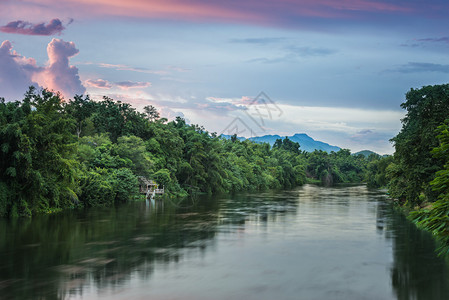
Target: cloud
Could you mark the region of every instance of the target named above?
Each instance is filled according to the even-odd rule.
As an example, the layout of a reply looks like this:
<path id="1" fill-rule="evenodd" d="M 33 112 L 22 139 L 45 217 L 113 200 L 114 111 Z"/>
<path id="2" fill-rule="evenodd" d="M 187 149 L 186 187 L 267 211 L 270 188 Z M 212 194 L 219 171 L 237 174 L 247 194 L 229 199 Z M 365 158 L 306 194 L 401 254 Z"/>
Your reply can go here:
<path id="1" fill-rule="evenodd" d="M 145 88 L 151 86 L 151 82 L 139 82 L 125 81 L 113 83 L 103 79 L 89 79 L 84 81 L 85 85 L 89 87 L 100 89 L 110 89 L 114 87 L 117 87 L 123 90 L 127 90 L 137 88 Z"/>
<path id="2" fill-rule="evenodd" d="M 391 153 L 393 149 L 392 148 L 392 144 L 388 141 L 395 135 L 395 131 L 387 132 L 380 132 L 376 130 L 366 129 L 358 132 L 354 134 L 349 136 L 346 143 L 350 145 L 354 149 L 360 150 L 365 149 L 369 149 L 376 152 L 381 153 Z"/>
<path id="3" fill-rule="evenodd" d="M 207 101 L 198 101 L 194 103 L 194 108 L 201 110 L 214 112 L 219 113 L 224 113 L 237 110 L 244 110 L 245 108 L 246 107 L 240 105 L 236 105 L 232 103 L 224 102 L 218 102 L 211 100 L 214 98 L 209 98 L 205 100 Z"/>
<path id="4" fill-rule="evenodd" d="M 245 96 L 238 98 L 228 98 L 212 97 L 208 97 L 207 100 L 212 102 L 219 103 L 226 103 L 233 104 L 237 109 L 242 110 L 246 110 L 253 106 L 262 106 L 266 108 L 269 107 L 271 111 L 279 110 L 276 103 L 264 92 L 260 92 L 257 96 L 253 97 Z"/>
<path id="5" fill-rule="evenodd" d="M 32 80 L 32 76 L 35 72 L 39 72 L 41 69 L 36 65 L 36 61 L 34 59 L 25 57 L 12 50 L 12 44 L 7 40 L 2 42 L 0 49 L 0 97 L 3 97 L 9 100 L 16 100 L 32 85 L 38 87 L 37 83 Z"/>
<path id="6" fill-rule="evenodd" d="M 17 34 L 32 35 L 38 35 L 47 36 L 56 34 L 60 34 L 65 28 L 60 20 L 56 18 L 51 20 L 48 24 L 42 23 L 33 24 L 29 22 L 19 20 L 17 21 L 10 22 L 4 26 L 0 27 L 1 32 Z M 68 23 L 70 24 L 73 20 Z"/>
<path id="7" fill-rule="evenodd" d="M 266 46 L 272 48 L 277 46 L 279 52 L 284 54 L 276 57 L 261 57 L 248 60 L 247 62 L 258 62 L 270 64 L 276 63 L 291 62 L 296 62 L 299 58 L 314 57 L 319 57 L 331 55 L 337 53 L 338 51 L 334 49 L 321 47 L 299 46 L 295 44 L 290 43 L 286 45 L 285 41 L 289 41 L 289 39 L 281 37 L 280 38 L 272 37 L 267 37 L 263 38 L 256 38 L 234 39 L 230 40 L 231 43 L 235 43 L 246 44 L 265 47 Z"/>
<path id="8" fill-rule="evenodd" d="M 4 41 L 0 47 L 0 91 L 1 95 L 11 100 L 16 99 L 25 92 L 30 85 L 47 88 L 56 91 L 61 92 L 64 97 L 71 97 L 75 94 L 83 94 L 85 89 L 79 78 L 77 67 L 69 65 L 69 58 L 77 54 L 78 50 L 73 42 L 65 42 L 59 39 L 53 39 L 47 46 L 48 61 L 46 67 L 39 67 L 34 59 L 25 57 L 12 50 L 12 44 L 8 41 Z"/>
<path id="9" fill-rule="evenodd" d="M 89 87 L 97 88 L 102 89 L 108 89 L 112 88 L 112 84 L 106 80 L 100 79 L 89 79 L 85 81 L 84 80 L 85 85 Z"/>
<path id="10" fill-rule="evenodd" d="M 368 129 L 364 129 L 359 131 L 355 134 L 358 135 L 365 135 L 372 134 L 373 132 L 372 130 Z"/>
<path id="11" fill-rule="evenodd" d="M 166 118 L 170 121 L 174 120 L 177 118 L 175 117 L 180 117 L 186 120 L 186 123 L 190 123 L 190 121 L 182 112 L 173 110 L 168 107 L 160 107 L 162 108 L 158 109 L 160 113 L 160 116 Z"/>
<path id="12" fill-rule="evenodd" d="M 245 105 L 247 105 L 251 104 L 254 100 L 255 99 L 247 96 L 243 96 L 240 98 L 231 98 L 211 97 L 207 97 L 206 100 L 217 103 L 230 103 L 236 105 L 240 105 L 241 107 L 241 109 L 245 109 Z"/>
<path id="13" fill-rule="evenodd" d="M 430 63 L 414 62 L 409 62 L 409 63 L 402 65 L 398 66 L 397 68 L 393 69 L 386 70 L 386 72 L 410 73 L 434 72 L 447 73 L 449 73 L 449 65 L 439 64 Z"/>
<path id="14" fill-rule="evenodd" d="M 434 43 L 445 44 L 449 44 L 449 36 L 443 36 L 445 37 L 432 38 L 428 38 L 414 39 L 400 45 L 400 46 L 405 47 L 409 47 L 413 48 L 418 47 L 426 47 L 427 45 L 425 44 L 430 43 L 436 44 Z"/>
<path id="15" fill-rule="evenodd" d="M 40 85 L 41 85 L 48 89 L 61 92 L 66 97 L 71 97 L 77 94 L 83 94 L 86 89 L 82 84 L 78 74 L 78 68 L 69 64 L 69 58 L 75 56 L 79 51 L 73 42 L 66 42 L 60 39 L 53 38 L 47 47 L 48 61 L 48 66 L 40 74 L 36 75 L 36 78 Z"/>
<path id="16" fill-rule="evenodd" d="M 0 15 L 4 17 L 35 17 L 38 12 L 39 16 L 60 13 L 67 13 L 69 10 L 71 15 L 81 18 L 96 18 L 100 16 L 145 18 L 146 19 L 159 19 L 184 20 L 196 22 L 210 21 L 215 22 L 240 23 L 263 25 L 299 26 L 303 27 L 306 22 L 311 19 L 337 19 L 354 20 L 364 16 L 372 18 L 374 14 L 384 14 L 400 13 L 404 15 L 419 12 L 424 15 L 437 14 L 441 15 L 443 11 L 447 11 L 447 4 L 439 2 L 439 7 L 432 5 L 422 5 L 419 0 L 411 2 L 403 0 L 396 2 L 385 0 L 300 0 L 296 1 L 288 0 L 268 0 L 264 1 L 250 0 L 245 1 L 199 0 L 184 1 L 180 0 L 161 1 L 157 0 L 129 0 L 125 1 L 115 0 L 92 0 L 88 1 L 82 0 L 28 0 L 26 1 L 6 1 Z"/>
<path id="17" fill-rule="evenodd" d="M 169 107 L 176 112 L 181 110 L 185 113 L 189 111 L 195 111 L 207 115 L 214 116 L 219 115 L 221 116 L 229 114 L 230 112 L 243 110 L 247 109 L 244 105 L 234 104 L 227 101 L 216 100 L 221 98 L 216 98 L 210 97 L 206 99 L 187 99 L 176 96 L 165 94 L 150 94 L 143 91 L 138 91 L 130 90 L 123 93 L 111 93 L 107 95 L 112 98 L 124 102 L 130 103 L 134 106 L 140 109 L 149 104 L 153 105 L 157 108 Z M 100 95 L 93 95 L 94 98 L 102 99 Z"/>
<path id="18" fill-rule="evenodd" d="M 121 89 L 126 90 L 133 88 L 145 88 L 151 86 L 151 83 L 149 82 L 137 82 L 125 81 L 121 81 L 123 82 L 118 82 L 114 83 Z"/>
<path id="19" fill-rule="evenodd" d="M 167 69 L 178 72 L 182 72 L 182 73 L 191 71 L 191 69 L 184 68 L 182 67 L 170 65 L 170 66 L 167 67 Z"/>
<path id="20" fill-rule="evenodd" d="M 337 53 L 338 51 L 334 49 L 329 48 L 317 47 L 301 46 L 295 45 L 288 45 L 280 48 L 280 51 L 284 52 L 284 55 L 270 58 L 266 57 L 261 57 L 248 60 L 247 62 L 253 63 L 256 62 L 268 64 L 281 63 L 294 63 L 299 61 L 304 58 L 313 57 L 321 57 L 331 55 Z"/>
<path id="21" fill-rule="evenodd" d="M 129 65 L 118 64 L 100 63 L 88 62 L 84 62 L 83 65 L 94 65 L 98 66 L 102 68 L 106 68 L 113 69 L 121 71 L 128 71 L 144 73 L 150 74 L 165 75 L 171 73 L 165 70 L 153 70 L 145 68 L 128 66 Z"/>
<path id="22" fill-rule="evenodd" d="M 299 59 L 309 57 L 321 57 L 331 55 L 337 53 L 338 51 L 334 49 L 326 48 L 317 48 L 313 47 L 303 46 L 290 45 L 283 48 L 285 54 L 282 56 L 272 58 L 268 58 L 264 57 L 252 59 L 246 62 L 253 63 L 257 62 L 269 64 L 280 63 L 291 63 L 298 62 Z"/>
<path id="23" fill-rule="evenodd" d="M 255 38 L 235 39 L 231 39 L 230 42 L 233 43 L 256 44 L 259 45 L 264 45 L 278 43 L 282 42 L 288 39 L 280 37 L 267 37 L 265 38 Z"/>
<path id="24" fill-rule="evenodd" d="M 281 119 L 285 122 L 296 124 L 302 128 L 306 128 L 312 130 L 321 130 L 339 132 L 345 132 L 349 134 L 369 134 L 369 130 L 365 128 L 374 128 L 378 131 L 390 130 L 387 128 L 392 128 L 396 130 L 400 128 L 400 120 L 405 114 L 401 111 L 360 109 L 354 108 L 332 107 L 296 106 L 292 105 L 278 104 L 283 113 Z M 379 122 L 379 116 L 382 116 L 382 122 Z M 387 127 L 381 129 L 380 124 Z"/>
<path id="25" fill-rule="evenodd" d="M 289 46 L 285 48 L 288 49 L 292 55 L 301 57 L 320 56 L 325 56 L 337 53 L 337 51 L 333 49 L 327 48 L 319 48 L 303 46 Z"/>
<path id="26" fill-rule="evenodd" d="M 438 42 L 449 43 L 449 36 L 445 36 L 447 37 L 433 38 L 429 38 L 417 39 L 417 41 L 424 42 Z"/>

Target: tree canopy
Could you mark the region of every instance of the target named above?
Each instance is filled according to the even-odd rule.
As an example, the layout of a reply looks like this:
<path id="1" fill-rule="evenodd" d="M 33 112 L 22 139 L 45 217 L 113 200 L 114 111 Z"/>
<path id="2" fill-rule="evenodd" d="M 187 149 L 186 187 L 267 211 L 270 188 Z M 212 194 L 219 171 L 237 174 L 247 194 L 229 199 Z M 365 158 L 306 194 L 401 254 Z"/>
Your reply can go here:
<path id="1" fill-rule="evenodd" d="M 32 88 L 25 95 L 23 101 L 10 102 L 0 101 L 0 216 L 28 216 L 41 212 L 52 212 L 67 208 L 111 205 L 133 199 L 138 193 L 138 176 L 144 176 L 164 185 L 168 197 L 186 196 L 189 192 L 222 193 L 255 190 L 289 188 L 311 181 L 327 184 L 346 182 L 362 182 L 368 161 L 362 156 L 352 156 L 348 149 L 330 153 L 319 151 L 308 153 L 301 151 L 300 145 L 286 138 L 278 140 L 272 148 L 268 143 L 260 144 L 246 140 L 240 141 L 236 138 L 226 139 L 209 132 L 201 125 L 187 124 L 185 120 L 179 117 L 172 121 L 160 117 L 156 108 L 150 105 L 145 107 L 143 114 L 128 104 L 105 97 L 100 101 L 93 101 L 87 96 L 76 96 L 64 103 L 59 95 L 45 90 L 38 91 Z"/>

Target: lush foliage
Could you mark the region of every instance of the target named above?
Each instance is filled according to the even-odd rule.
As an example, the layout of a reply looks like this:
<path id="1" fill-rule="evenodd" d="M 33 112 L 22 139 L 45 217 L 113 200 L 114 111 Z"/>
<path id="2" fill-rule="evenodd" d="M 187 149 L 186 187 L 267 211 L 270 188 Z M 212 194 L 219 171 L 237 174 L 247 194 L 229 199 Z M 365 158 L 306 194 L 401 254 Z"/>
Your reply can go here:
<path id="1" fill-rule="evenodd" d="M 77 181 L 79 167 L 76 158 L 76 136 L 72 134 L 75 128 L 74 120 L 66 117 L 64 109 L 58 96 L 46 91 L 39 94 L 30 89 L 22 103 L 14 102 L 5 103 L 3 99 L 0 103 L 0 183 L 2 198 L 0 204 L 0 215 L 31 215 L 32 211 L 46 210 L 52 207 L 69 207 L 78 201 L 77 195 L 79 188 Z"/>
<path id="2" fill-rule="evenodd" d="M 434 148 L 432 152 L 435 157 L 443 160 L 445 164 L 443 169 L 436 172 L 435 178 L 431 183 L 433 190 L 439 194 L 438 200 L 430 206 L 412 213 L 413 220 L 421 227 L 432 232 L 440 241 L 442 244 L 440 251 L 446 255 L 449 254 L 449 119 L 445 124 L 438 127 L 439 133 L 438 138 L 440 143 L 439 146 Z"/>
<path id="3" fill-rule="evenodd" d="M 29 216 L 37 212 L 48 212 L 73 207 L 106 206 L 125 201 L 136 196 L 138 191 L 138 176 L 150 177 L 165 187 L 167 196 L 181 196 L 192 192 L 215 193 L 269 189 L 290 188 L 312 180 L 328 184 L 364 181 L 367 161 L 362 155 L 354 156 L 347 150 L 329 153 L 321 151 L 306 153 L 300 150 L 300 145 L 286 138 L 277 140 L 273 147 L 268 144 L 259 144 L 247 140 L 241 141 L 234 137 L 228 140 L 208 132 L 201 126 L 187 124 L 182 117 L 170 122 L 160 116 L 155 107 L 147 106 L 142 114 L 128 104 L 105 97 L 102 101 L 92 101 L 87 97 L 77 96 L 65 103 L 58 95 L 44 90 L 39 92 L 30 88 L 23 101 L 11 102 L 0 101 L 0 216 Z"/>
<path id="4" fill-rule="evenodd" d="M 308 160 L 307 167 L 307 174 L 312 177 L 320 181 L 326 185 L 331 185 L 335 183 L 362 182 L 365 176 L 366 168 L 366 158 L 362 155 L 352 156 L 348 149 L 342 149 L 337 152 L 328 153 L 324 151 L 315 151 L 309 154 L 305 154 Z"/>
<path id="5" fill-rule="evenodd" d="M 438 192 L 433 190 L 429 184 L 434 178 L 436 172 L 442 169 L 444 164 L 442 158 L 431 155 L 431 150 L 438 145 L 438 141 L 436 131 L 437 127 L 442 124 L 449 115 L 449 85 L 445 85 L 427 86 L 417 90 L 411 89 L 406 95 L 406 101 L 400 106 L 407 110 L 406 116 L 402 121 L 402 128 L 399 134 L 392 139 L 395 147 L 394 160 L 388 171 L 390 179 L 390 192 L 393 197 L 412 206 L 421 204 L 426 201 L 435 201 L 438 196 Z"/>
<path id="6" fill-rule="evenodd" d="M 389 181 L 387 175 L 387 171 L 393 161 L 393 156 L 384 156 L 382 157 L 376 154 L 372 154 L 368 156 L 367 172 L 366 170 L 365 180 L 368 186 L 378 188 L 380 187 L 385 188 L 388 186 Z"/>

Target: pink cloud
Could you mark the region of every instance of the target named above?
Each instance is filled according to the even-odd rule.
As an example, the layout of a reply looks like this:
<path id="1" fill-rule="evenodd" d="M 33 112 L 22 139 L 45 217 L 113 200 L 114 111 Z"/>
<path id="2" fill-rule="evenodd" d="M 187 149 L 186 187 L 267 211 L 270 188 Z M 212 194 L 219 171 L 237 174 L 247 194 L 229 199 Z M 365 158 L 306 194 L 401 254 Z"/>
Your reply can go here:
<path id="1" fill-rule="evenodd" d="M 76 94 L 82 94 L 85 92 L 85 88 L 82 84 L 79 77 L 77 67 L 69 65 L 69 58 L 75 56 L 79 51 L 73 42 L 66 42 L 60 39 L 54 39 L 47 45 L 48 65 L 44 71 L 36 75 L 36 79 L 39 84 L 51 90 L 59 91 L 66 97 L 71 97 Z"/>
<path id="2" fill-rule="evenodd" d="M 101 89 L 110 89 L 114 87 L 117 87 L 123 90 L 127 90 L 137 88 L 145 88 L 151 86 L 151 82 L 139 82 L 125 81 L 113 83 L 103 79 L 89 79 L 84 81 L 84 84 L 88 87 L 96 88 Z"/>
<path id="3" fill-rule="evenodd" d="M 103 89 L 108 89 L 112 88 L 112 84 L 109 81 L 101 79 L 90 79 L 85 81 L 84 80 L 85 85 L 89 87 L 91 87 Z"/>
<path id="4" fill-rule="evenodd" d="M 7 40 L 2 42 L 0 49 L 0 97 L 4 97 L 8 100 L 16 100 L 32 85 L 37 86 L 37 83 L 32 80 L 32 75 L 42 69 L 38 67 L 34 59 L 24 57 L 12 50 L 12 44 Z"/>
<path id="5" fill-rule="evenodd" d="M 102 68 L 107 68 L 116 70 L 121 71 L 129 71 L 143 73 L 151 74 L 164 75 L 169 74 L 169 72 L 165 70 L 153 70 L 145 68 L 128 66 L 128 65 L 119 64 L 101 63 L 87 62 L 85 62 L 81 64 L 88 65 L 94 65 L 98 66 Z"/>
<path id="6" fill-rule="evenodd" d="M 150 105 L 154 106 L 160 114 L 160 116 L 166 118 L 170 121 L 174 120 L 175 118 L 179 116 L 185 119 L 188 124 L 191 121 L 181 112 L 176 109 L 183 109 L 190 106 L 183 106 L 182 104 L 180 108 L 173 108 L 173 101 L 155 99 L 151 97 L 141 97 L 133 95 L 121 94 L 109 94 L 107 96 L 115 100 L 130 104 L 139 111 L 142 112 L 144 111 L 144 107 Z M 103 95 L 98 94 L 94 94 L 90 97 L 97 101 L 102 101 Z"/>
<path id="7" fill-rule="evenodd" d="M 80 80 L 77 67 L 69 65 L 69 58 L 77 54 L 78 50 L 73 42 L 65 42 L 59 39 L 54 39 L 47 45 L 48 62 L 46 67 L 38 67 L 34 58 L 27 58 L 12 50 L 12 44 L 7 40 L 2 43 L 0 47 L 0 97 L 4 97 L 10 100 L 18 99 L 27 89 L 31 85 L 47 88 L 56 91 L 61 92 L 64 97 L 71 97 L 77 94 L 82 94 L 86 91 Z"/>
<path id="8" fill-rule="evenodd" d="M 53 19 L 47 24 L 43 23 L 33 24 L 29 22 L 19 20 L 11 22 L 5 25 L 0 27 L 0 32 L 11 33 L 29 35 L 40 35 L 45 36 L 57 34 L 61 34 L 61 33 L 65 28 L 62 23 L 59 19 Z"/>
<path id="9" fill-rule="evenodd" d="M 6 2 L 4 11 L 9 12 L 14 16 L 20 11 L 21 15 L 32 16 L 38 11 L 43 14 L 48 14 L 48 12 L 63 14 L 68 12 L 78 18 L 93 18 L 109 16 L 135 17 L 145 19 L 162 19 L 185 20 L 197 22 L 211 21 L 215 22 L 244 23 L 268 25 L 286 25 L 303 26 L 306 21 L 303 17 L 324 18 L 350 18 L 364 12 L 385 13 L 401 13 L 420 12 L 424 10 L 426 15 L 433 13 L 439 13 L 442 9 L 437 10 L 430 6 L 423 8 L 417 3 L 401 0 L 394 2 L 386 0 L 268 0 L 261 1 L 251 0 L 242 1 L 232 0 L 228 1 L 216 0 L 193 0 L 189 1 L 181 0 L 87 0 L 29 0 L 25 2 L 10 1 Z M 0 13 L 0 15 L 11 18 L 11 14 Z"/>
<path id="10" fill-rule="evenodd" d="M 121 89 L 126 90 L 134 88 L 145 88 L 151 86 L 151 83 L 149 82 L 138 82 L 124 81 L 122 82 L 116 82 L 115 84 Z"/>

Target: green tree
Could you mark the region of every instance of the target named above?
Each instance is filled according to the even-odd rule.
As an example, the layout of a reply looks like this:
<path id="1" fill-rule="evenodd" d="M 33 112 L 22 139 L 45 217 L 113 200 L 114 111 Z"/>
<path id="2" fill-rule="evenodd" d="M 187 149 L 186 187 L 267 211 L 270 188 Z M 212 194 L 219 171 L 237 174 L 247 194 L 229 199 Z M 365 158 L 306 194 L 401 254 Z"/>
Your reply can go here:
<path id="1" fill-rule="evenodd" d="M 152 122 L 160 118 L 160 114 L 159 113 L 155 107 L 151 105 L 144 107 L 144 111 L 146 115 L 146 118 L 151 122 Z"/>
<path id="2" fill-rule="evenodd" d="M 438 141 L 435 135 L 435 131 L 438 126 L 443 123 L 449 114 L 449 84 L 444 85 L 426 86 L 420 89 L 411 89 L 406 95 L 406 101 L 400 106 L 407 111 L 405 118 L 401 120 L 402 122 L 402 128 L 399 134 L 391 140 L 395 145 L 394 164 L 390 173 L 391 186 L 390 191 L 391 195 L 404 203 L 407 202 L 411 205 L 421 204 L 426 198 L 430 201 L 435 201 L 438 194 L 430 189 L 429 182 L 433 180 L 436 171 L 442 168 L 443 164 L 441 158 L 431 156 L 430 150 L 438 145 Z"/>
<path id="3" fill-rule="evenodd" d="M 387 187 L 388 182 L 387 175 L 387 169 L 393 161 L 393 156 L 390 155 L 385 157 L 380 156 L 375 154 L 371 154 L 368 158 L 367 171 L 366 170 L 365 180 L 369 187 L 377 188 L 382 187 Z"/>
<path id="4" fill-rule="evenodd" d="M 75 159 L 76 143 L 75 137 L 72 133 L 75 126 L 75 120 L 65 115 L 60 95 L 44 90 L 37 92 L 34 88 L 30 88 L 22 102 L 9 103 L 1 102 L 0 107 L 2 124 L 0 133 L 1 149 L 0 181 L 9 188 L 9 199 L 3 207 L 2 215 L 30 215 L 34 212 L 54 208 L 61 208 L 73 206 L 78 202 L 77 193 L 78 163 Z"/>
<path id="5" fill-rule="evenodd" d="M 149 174 L 152 173 L 152 163 L 149 155 L 146 150 L 145 142 L 141 138 L 134 136 L 123 136 L 118 138 L 117 143 L 114 148 L 114 152 L 122 158 L 131 160 L 132 163 L 130 167 L 135 174 L 148 177 Z"/>
<path id="6" fill-rule="evenodd" d="M 449 255 L 449 120 L 447 120 L 444 125 L 438 127 L 439 134 L 437 137 L 440 144 L 432 150 L 432 154 L 437 158 L 444 160 L 444 165 L 442 169 L 436 172 L 435 177 L 431 184 L 432 189 L 438 194 L 438 200 L 430 206 L 412 213 L 411 218 L 421 227 L 433 233 L 437 238 L 441 244 L 439 250 L 441 254 Z"/>

